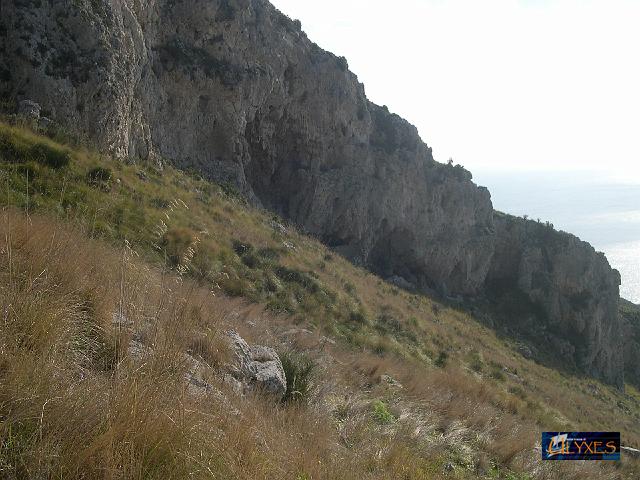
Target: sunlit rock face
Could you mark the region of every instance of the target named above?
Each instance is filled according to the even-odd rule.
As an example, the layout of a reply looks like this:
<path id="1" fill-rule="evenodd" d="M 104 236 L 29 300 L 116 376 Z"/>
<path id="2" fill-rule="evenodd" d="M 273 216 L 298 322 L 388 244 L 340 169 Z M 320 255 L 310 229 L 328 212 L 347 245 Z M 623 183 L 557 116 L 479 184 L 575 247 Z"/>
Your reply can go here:
<path id="1" fill-rule="evenodd" d="M 363 87 L 343 59 L 322 50 L 305 36 L 299 25 L 262 0 L 104 0 L 14 1 L 4 1 L 0 25 L 0 95 L 6 100 L 33 100 L 43 108 L 41 114 L 80 132 L 117 157 L 146 158 L 197 170 L 209 178 L 234 185 L 255 204 L 281 214 L 358 264 L 367 266 L 385 278 L 395 276 L 422 291 L 469 297 L 483 295 L 498 272 L 526 263 L 516 277 L 518 286 L 568 332 L 580 327 L 587 349 L 575 344 L 576 362 L 596 376 L 618 385 L 619 379 L 612 371 L 619 357 L 609 350 L 617 331 L 617 317 L 610 307 L 617 301 L 617 286 L 610 285 L 611 270 L 592 254 L 584 259 L 594 279 L 583 287 L 591 295 L 586 307 L 576 307 L 564 297 L 573 295 L 573 269 L 569 252 L 552 256 L 559 263 L 544 290 L 528 286 L 526 267 L 538 272 L 543 262 L 525 246 L 526 238 L 496 227 L 489 191 L 472 183 L 470 173 L 460 167 L 438 164 L 411 124 L 367 100 Z M 521 242 L 522 255 L 512 255 L 511 242 Z"/>

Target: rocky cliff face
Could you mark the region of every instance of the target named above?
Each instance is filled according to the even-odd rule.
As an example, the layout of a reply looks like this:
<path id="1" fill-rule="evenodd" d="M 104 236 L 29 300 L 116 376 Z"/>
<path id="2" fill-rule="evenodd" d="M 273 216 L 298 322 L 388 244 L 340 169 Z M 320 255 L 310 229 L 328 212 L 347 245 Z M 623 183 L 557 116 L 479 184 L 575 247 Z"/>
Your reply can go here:
<path id="1" fill-rule="evenodd" d="M 462 168 L 438 164 L 411 124 L 366 100 L 364 88 L 347 68 L 347 61 L 322 50 L 304 36 L 299 23 L 286 18 L 265 0 L 23 0 L 3 1 L 0 22 L 0 95 L 7 100 L 30 98 L 42 104 L 44 114 L 83 133 L 117 156 L 167 159 L 184 168 L 194 168 L 213 179 L 234 184 L 254 203 L 279 212 L 357 263 L 368 266 L 385 277 L 397 275 L 424 291 L 433 290 L 449 295 L 477 296 L 486 291 L 487 279 L 492 283 L 510 264 L 501 258 L 510 244 L 524 238 L 496 233 L 489 191 L 472 183 L 470 174 Z M 612 353 L 604 360 L 617 328 L 617 317 L 608 307 L 617 300 L 617 288 L 609 284 L 610 269 L 594 254 L 583 260 L 595 277 L 602 272 L 601 282 L 611 287 L 600 293 L 596 279 L 575 288 L 603 301 L 592 301 L 575 317 L 566 314 L 574 288 L 566 286 L 562 274 L 551 275 L 546 291 L 556 294 L 558 300 L 546 306 L 544 295 L 531 289 L 530 300 L 543 304 L 554 321 L 561 323 L 568 318 L 597 318 L 598 333 L 582 330 L 587 346 L 597 345 L 595 358 L 586 363 L 578 348 L 579 363 L 608 381 L 620 383 L 608 366 L 618 358 Z M 584 251 L 578 247 L 572 252 L 579 257 Z"/>
<path id="2" fill-rule="evenodd" d="M 623 386 L 623 372 L 622 329 L 617 317 L 620 277 L 618 271 L 612 270 L 603 254 L 595 251 L 592 246 L 569 234 L 555 231 L 551 225 L 497 213 L 493 219 L 496 230 L 496 251 L 487 279 L 488 291 L 499 298 L 503 306 L 513 302 L 511 313 L 519 317 L 513 321 L 520 325 L 521 333 L 535 340 L 541 349 L 555 356 L 562 363 L 619 386 Z"/>
<path id="3" fill-rule="evenodd" d="M 620 307 L 620 311 L 622 323 L 624 356 L 625 364 L 625 380 L 639 388 L 640 386 L 640 305 L 635 305 L 622 299 Z"/>
<path id="4" fill-rule="evenodd" d="M 437 164 L 412 125 L 366 100 L 363 86 L 347 68 L 346 61 L 324 51 L 308 40 L 298 25 L 261 0 L 139 1 L 65 1 L 53 2 L 9 2 L 3 11 L 5 71 L 1 88 L 5 96 L 34 98 L 53 116 L 82 131 L 118 156 L 166 158 L 183 167 L 194 167 L 215 180 L 233 183 L 256 203 L 277 211 L 359 263 L 374 266 L 383 276 L 398 273 L 420 287 L 467 294 L 479 292 L 493 252 L 491 226 L 492 209 L 488 192 L 472 184 L 467 171 Z"/>

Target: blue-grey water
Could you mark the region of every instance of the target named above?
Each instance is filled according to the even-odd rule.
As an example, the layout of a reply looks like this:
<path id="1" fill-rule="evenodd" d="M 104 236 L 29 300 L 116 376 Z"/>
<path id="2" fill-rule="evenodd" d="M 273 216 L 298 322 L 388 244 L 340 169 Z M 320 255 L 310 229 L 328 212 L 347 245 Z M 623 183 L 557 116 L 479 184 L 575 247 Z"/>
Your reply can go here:
<path id="1" fill-rule="evenodd" d="M 591 243 L 596 249 L 605 253 L 611 265 L 620 271 L 622 279 L 621 296 L 635 303 L 640 303 L 640 183 L 609 178 L 606 174 L 591 172 L 538 172 L 534 173 L 481 171 L 474 173 L 474 181 L 490 189 L 495 209 L 516 215 L 552 222 L 556 228 L 570 232 Z"/>

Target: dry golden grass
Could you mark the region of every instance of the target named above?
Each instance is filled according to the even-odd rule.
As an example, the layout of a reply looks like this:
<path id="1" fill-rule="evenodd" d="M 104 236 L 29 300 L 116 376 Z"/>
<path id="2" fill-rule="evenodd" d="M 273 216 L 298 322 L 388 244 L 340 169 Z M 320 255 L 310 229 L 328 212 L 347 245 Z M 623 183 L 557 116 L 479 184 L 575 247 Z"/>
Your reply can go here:
<path id="1" fill-rule="evenodd" d="M 119 251 L 83 237 L 82 232 L 43 218 L 5 212 L 0 222 L 0 306 L 4 315 L 0 328 L 0 474 L 5 478 L 101 478 L 108 479 L 177 478 L 410 479 L 500 477 L 499 468 L 545 472 L 532 449 L 538 430 L 512 413 L 502 395 L 458 368 L 430 369 L 402 358 L 382 357 L 323 344 L 320 335 L 305 335 L 300 340 L 323 366 L 318 382 L 329 387 L 319 390 L 311 405 L 283 406 L 259 395 L 237 398 L 220 383 L 213 395 L 192 395 L 183 377 L 189 367 L 184 354 L 189 351 L 210 366 L 211 382 L 216 382 L 215 369 L 230 357 L 220 334 L 231 326 L 249 331 L 245 319 L 259 319 L 261 332 L 252 335 L 276 341 L 286 319 L 269 317 L 264 310 L 217 296 L 189 281 L 145 266 L 125 244 Z M 378 425 L 372 417 L 371 402 L 380 397 L 387 401 L 396 420 L 388 425 Z M 132 335 L 145 346 L 142 359 L 127 352 Z M 403 388 L 387 385 L 381 375 L 393 375 Z M 577 471 L 569 469 L 563 478 L 579 478 Z M 595 467 L 593 474 L 610 475 Z"/>
<path id="2" fill-rule="evenodd" d="M 109 164 L 120 182 L 110 190 L 81 185 L 72 193 L 72 179 L 102 164 L 93 153 L 73 151 L 70 171 L 56 173 L 39 167 L 35 197 L 28 198 L 30 217 L 5 209 L 0 225 L 0 478 L 290 478 L 294 479 L 569 478 L 638 478 L 638 465 L 627 459 L 620 465 L 543 465 L 535 448 L 543 429 L 622 430 L 624 444 L 640 446 L 640 394 L 629 386 L 625 395 L 593 380 L 564 375 L 524 359 L 509 344 L 462 311 L 395 289 L 288 226 L 285 235 L 271 229 L 269 214 L 250 209 L 237 199 L 217 193 L 202 180 L 194 180 L 172 170 L 140 180 L 137 167 Z M 240 398 L 228 391 L 216 372 L 231 356 L 222 333 L 233 327 L 249 340 L 279 348 L 303 350 L 318 363 L 316 387 L 308 405 L 284 406 L 259 396 Z M 276 300 L 288 302 L 292 312 L 275 311 L 263 285 L 281 265 L 291 270 L 303 282 L 312 282 L 307 291 L 296 284 L 281 286 Z M 275 264 L 249 268 L 255 259 L 234 254 L 233 240 L 269 251 L 281 249 L 284 241 L 294 244 Z M 219 392 L 211 395 L 192 395 L 183 377 L 190 367 L 187 352 L 206 366 L 203 375 Z M 12 175 L 7 180 L 7 203 L 25 208 L 23 184 L 16 183 L 20 172 L 2 167 Z M 395 420 L 377 423 L 373 410 L 376 400 L 384 403 Z M 142 349 L 142 358 L 129 352 L 131 339 Z M 149 252 L 156 248 L 168 257 L 165 264 Z M 383 375 L 391 375 L 403 388 L 389 384 Z M 54 214 L 72 220 L 53 220 Z M 109 244 L 88 237 L 108 239 Z"/>
<path id="3" fill-rule="evenodd" d="M 178 277 L 149 269 L 137 261 L 125 245 L 119 252 L 83 238 L 83 233 L 34 216 L 30 219 L 5 211 L 0 229 L 2 253 L 0 303 L 3 311 L 0 382 L 0 472 L 4 478 L 389 478 L 389 470 L 376 451 L 371 453 L 375 461 L 362 449 L 341 447 L 337 430 L 322 410 L 274 405 L 272 400 L 256 396 L 244 400 L 234 399 L 235 406 L 230 408 L 223 385 L 221 396 L 189 396 L 183 377 L 187 367 L 183 354 L 189 350 L 215 368 L 227 356 L 219 340 L 220 332 L 233 322 L 233 313 L 247 308 L 237 302 L 213 297 L 210 292 Z M 126 353 L 133 333 L 150 349 L 141 363 Z M 112 322 L 114 313 L 133 325 L 131 331 L 122 329 L 123 322 Z M 354 467 L 345 473 L 344 462 Z"/>

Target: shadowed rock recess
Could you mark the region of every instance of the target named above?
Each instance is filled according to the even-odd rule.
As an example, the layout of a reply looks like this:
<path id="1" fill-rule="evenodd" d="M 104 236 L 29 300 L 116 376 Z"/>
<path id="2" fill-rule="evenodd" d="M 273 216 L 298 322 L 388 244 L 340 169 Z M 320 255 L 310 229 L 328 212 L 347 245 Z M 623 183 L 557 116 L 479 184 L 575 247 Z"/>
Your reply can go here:
<path id="1" fill-rule="evenodd" d="M 166 159 L 183 168 L 193 168 L 212 179 L 234 185 L 255 204 L 280 213 L 355 262 L 387 278 L 394 277 L 417 289 L 451 296 L 482 297 L 497 287 L 503 297 L 528 299 L 538 327 L 543 327 L 556 355 L 586 373 L 622 387 L 623 358 L 620 349 L 621 328 L 617 313 L 619 276 L 593 248 L 575 238 L 533 223 L 494 215 L 489 192 L 471 182 L 471 174 L 459 166 L 438 164 L 412 124 L 367 100 L 363 86 L 348 69 L 347 62 L 312 43 L 301 30 L 300 22 L 290 20 L 265 0 L 57 0 L 7 1 L 2 2 L 0 92 L 6 104 L 29 98 L 42 106 L 42 115 L 82 133 L 118 157 Z"/>

